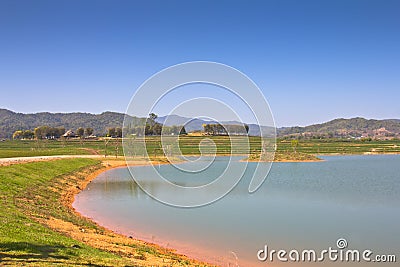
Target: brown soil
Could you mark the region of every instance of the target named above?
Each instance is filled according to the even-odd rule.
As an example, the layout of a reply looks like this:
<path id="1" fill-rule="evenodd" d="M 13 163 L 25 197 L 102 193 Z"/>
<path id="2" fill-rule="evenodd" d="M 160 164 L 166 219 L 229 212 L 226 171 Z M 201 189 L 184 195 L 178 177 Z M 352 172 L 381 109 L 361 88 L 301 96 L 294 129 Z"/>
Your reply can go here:
<path id="1" fill-rule="evenodd" d="M 50 217 L 40 221 L 55 231 L 71 237 L 88 245 L 99 249 L 117 254 L 130 259 L 135 264 L 142 266 L 184 266 L 180 262 L 184 261 L 191 266 L 213 266 L 190 259 L 187 256 L 176 254 L 174 250 L 163 248 L 155 244 L 151 244 L 146 242 L 115 233 L 93 222 L 100 231 L 93 229 L 83 229 L 73 223 L 55 218 Z M 79 183 L 67 188 L 62 196 L 62 202 L 78 216 L 87 219 L 73 209 L 72 204 L 74 200 L 74 196 L 82 189 L 86 187 L 88 183 L 98 176 L 100 173 L 112 168 L 127 166 L 125 160 L 103 160 L 103 167 L 87 175 L 85 179 L 79 181 Z M 130 161 L 130 165 L 145 165 L 150 163 L 139 160 L 135 162 Z M 152 251 L 150 253 L 145 251 Z"/>

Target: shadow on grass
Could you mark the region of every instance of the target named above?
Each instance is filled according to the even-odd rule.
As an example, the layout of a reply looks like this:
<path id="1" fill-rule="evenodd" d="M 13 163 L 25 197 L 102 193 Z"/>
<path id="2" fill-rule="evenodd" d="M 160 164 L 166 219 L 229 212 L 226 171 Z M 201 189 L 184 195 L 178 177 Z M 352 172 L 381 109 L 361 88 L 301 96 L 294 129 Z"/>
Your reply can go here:
<path id="1" fill-rule="evenodd" d="M 5 258 L 16 260 L 21 260 L 25 262 L 32 261 L 37 261 L 40 259 L 47 259 L 51 258 L 52 259 L 67 260 L 69 257 L 53 254 L 54 253 L 61 249 L 65 249 L 65 246 L 61 246 L 55 245 L 56 246 L 46 245 L 41 245 L 32 243 L 24 242 L 6 242 L 4 243 L 0 243 L 0 261 L 5 261 Z"/>
<path id="2" fill-rule="evenodd" d="M 58 263 L 65 263 L 66 260 L 69 260 L 69 256 L 57 255 L 57 252 L 62 249 L 67 249 L 67 247 L 60 245 L 42 245 L 33 243 L 25 242 L 6 242 L 4 243 L 0 243 L 0 266 L 3 261 L 3 263 L 10 262 L 31 263 L 35 262 L 37 263 L 41 262 L 52 265 Z M 104 265 L 88 264 L 79 264 L 74 263 L 74 265 L 99 266 L 99 267 Z"/>

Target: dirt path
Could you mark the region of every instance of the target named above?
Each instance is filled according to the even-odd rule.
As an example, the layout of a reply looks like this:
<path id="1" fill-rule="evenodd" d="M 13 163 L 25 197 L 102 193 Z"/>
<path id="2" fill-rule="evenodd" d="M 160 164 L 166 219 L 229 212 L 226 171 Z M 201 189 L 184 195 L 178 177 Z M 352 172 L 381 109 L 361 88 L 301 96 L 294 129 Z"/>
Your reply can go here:
<path id="1" fill-rule="evenodd" d="M 105 159 L 104 156 L 100 155 L 58 155 L 54 156 L 43 156 L 23 157 L 4 158 L 0 158 L 0 166 L 6 166 L 14 164 L 29 163 L 29 162 L 46 161 L 63 159 L 74 158 L 86 158 L 101 159 Z"/>
<path id="2" fill-rule="evenodd" d="M 92 155 L 100 155 L 98 150 L 97 150 L 90 148 L 83 148 L 81 149 L 87 151 Z"/>

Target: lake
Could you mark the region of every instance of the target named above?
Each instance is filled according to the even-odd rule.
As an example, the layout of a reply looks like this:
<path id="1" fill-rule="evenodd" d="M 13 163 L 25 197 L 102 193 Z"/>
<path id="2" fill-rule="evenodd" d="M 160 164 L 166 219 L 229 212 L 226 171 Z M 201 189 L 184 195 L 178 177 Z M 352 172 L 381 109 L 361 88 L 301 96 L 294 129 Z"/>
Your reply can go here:
<path id="1" fill-rule="evenodd" d="M 286 163 L 274 163 L 266 180 L 259 190 L 252 194 L 248 193 L 250 174 L 256 163 L 249 163 L 243 178 L 233 190 L 223 198 L 209 205 L 196 208 L 177 208 L 160 203 L 144 193 L 132 179 L 127 168 L 112 169 L 101 174 L 76 196 L 73 206 L 79 212 L 108 228 L 119 233 L 159 244 L 195 258 L 226 266 L 259 266 L 310 265 L 310 263 L 282 262 L 277 259 L 261 261 L 257 258 L 257 253 L 268 245 L 269 249 L 290 251 L 295 249 L 301 252 L 306 249 L 313 249 L 318 252 L 331 247 L 337 249 L 337 239 L 344 238 L 347 242 L 347 249 L 370 250 L 375 254 L 398 254 L 400 249 L 400 155 L 354 155 L 352 156 L 325 156 L 323 162 Z M 176 175 L 176 168 L 169 165 L 157 166 L 166 175 L 171 182 L 183 185 L 199 185 L 210 181 L 210 173 L 200 172 L 196 176 Z M 229 157 L 217 157 L 210 172 L 220 173 L 226 165 Z M 365 262 L 358 263 L 334 262 L 326 259 L 321 263 L 312 263 L 313 266 L 327 265 L 362 266 Z M 177 192 L 166 192 L 161 185 L 154 183 L 151 188 L 155 194 L 173 194 Z M 140 179 L 150 179 L 145 175 L 151 166 L 140 166 L 139 172 L 145 174 Z M 235 164 L 246 164 L 238 157 Z M 382 265 L 377 263 L 368 263 L 369 266 Z M 396 263 L 382 264 L 394 266 Z"/>

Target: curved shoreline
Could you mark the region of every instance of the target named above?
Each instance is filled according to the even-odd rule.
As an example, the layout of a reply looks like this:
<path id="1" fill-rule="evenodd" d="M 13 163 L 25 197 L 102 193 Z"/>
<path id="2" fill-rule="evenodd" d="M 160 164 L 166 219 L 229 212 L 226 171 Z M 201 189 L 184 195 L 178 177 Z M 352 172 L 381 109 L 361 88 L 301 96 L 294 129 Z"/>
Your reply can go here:
<path id="1" fill-rule="evenodd" d="M 127 166 L 125 160 L 111 158 L 103 159 L 103 166 L 99 161 L 91 160 L 67 159 L 45 162 L 40 163 L 36 162 L 4 167 L 13 170 L 18 177 L 21 169 L 26 171 L 23 176 L 27 183 L 28 187 L 19 188 L 17 196 L 17 210 L 36 222 L 23 220 L 25 227 L 30 227 L 36 223 L 49 229 L 55 240 L 61 244 L 65 244 L 61 237 L 67 237 L 71 240 L 68 247 L 62 248 L 62 253 L 69 253 L 71 244 L 73 250 L 80 251 L 99 262 L 106 262 L 109 258 L 103 261 L 95 257 L 102 251 L 114 254 L 116 261 L 111 266 L 125 266 L 133 264 L 137 266 L 165 266 L 166 262 L 170 266 L 181 266 L 180 262 L 184 261 L 188 266 L 211 266 L 188 258 L 182 253 L 178 253 L 171 249 L 167 249 L 155 244 L 137 239 L 128 238 L 104 227 L 74 210 L 72 206 L 75 196 L 79 192 L 102 172 L 115 168 Z M 29 229 L 25 229 L 28 238 L 15 239 L 27 242 L 37 242 L 37 238 L 32 241 Z M 71 262 L 90 263 L 90 259 L 71 257 Z M 150 161 L 138 160 L 134 166 L 149 165 Z M 9 260 L 18 259 L 11 251 Z M 98 239 L 103 242 L 91 245 L 92 241 Z M 15 197 L 10 196 L 10 203 L 15 203 Z M 21 254 L 25 257 L 31 254 Z M 54 172 L 60 174 L 55 177 Z M 17 253 L 19 254 L 22 249 L 20 248 Z M 87 163 L 77 164 L 82 161 Z M 81 169 L 75 166 L 83 166 Z M 52 171 L 46 171 L 44 167 Z M 36 185 L 30 189 L 30 185 Z M 143 254 L 143 248 L 147 249 Z M 154 260 L 154 264 L 149 261 Z M 36 186 L 43 185 L 43 187 Z"/>
<path id="2" fill-rule="evenodd" d="M 135 242 L 139 242 L 140 244 L 156 250 L 167 255 L 173 254 L 172 258 L 178 258 L 178 261 L 184 261 L 188 262 L 190 266 L 216 266 L 216 265 L 198 260 L 184 254 L 179 253 L 172 248 L 166 248 L 156 243 L 149 242 L 145 240 L 125 235 L 112 230 L 77 211 L 72 205 L 75 200 L 75 196 L 80 192 L 85 189 L 87 185 L 101 174 L 112 169 L 128 167 L 127 163 L 123 160 L 104 160 L 103 158 L 102 163 L 104 167 L 93 172 L 82 180 L 80 180 L 78 184 L 67 189 L 64 193 L 61 200 L 63 204 L 77 216 L 85 219 L 96 225 L 97 227 L 102 228 L 107 235 L 111 235 L 116 237 L 117 241 L 122 241 L 130 243 Z M 80 233 L 73 235 L 70 230 L 73 230 L 75 233 L 77 229 L 70 229 L 66 234 L 70 235 L 74 238 L 84 242 L 93 247 L 102 249 L 97 244 L 93 243 L 89 240 L 86 240 L 79 237 Z M 161 266 L 168 263 L 165 258 L 159 257 L 160 262 L 155 262 L 155 259 L 145 260 L 145 266 Z M 151 162 L 138 160 L 134 162 L 130 162 L 129 166 L 148 166 Z M 61 223 L 58 221 L 48 221 L 46 224 L 50 225 L 50 227 L 56 227 L 56 225 Z M 129 253 L 125 255 L 127 251 L 122 251 L 122 255 L 130 257 Z M 114 253 L 121 254 L 121 251 L 113 250 Z M 165 162 L 158 162 L 161 164 L 168 164 Z M 170 262 L 169 264 L 174 264 Z"/>
<path id="3" fill-rule="evenodd" d="M 190 265 L 205 266 L 182 255 L 178 255 L 171 250 L 167 250 L 157 246 L 118 235 L 77 214 L 65 204 L 66 200 L 79 191 L 81 186 L 88 177 L 105 169 L 99 160 L 87 159 L 63 159 L 10 165 L 0 168 L 0 186 L 2 190 L 0 205 L 1 210 L 0 215 L 3 225 L 0 229 L 0 240 L 2 249 L 0 253 L 0 265 L 4 264 L 14 266 L 28 265 L 43 266 L 52 266 L 56 265 L 69 266 L 138 266 L 142 267 L 155 266 L 175 266 Z"/>
<path id="4" fill-rule="evenodd" d="M 89 220 L 93 223 L 115 234 L 131 239 L 129 232 L 124 229 L 121 231 L 117 230 L 111 226 L 102 224 L 100 221 L 96 221 L 89 217 L 87 217 L 83 214 L 77 211 L 72 205 L 75 200 L 75 196 L 84 189 L 91 181 L 95 179 L 101 174 L 112 169 L 128 167 L 126 161 L 121 159 L 120 160 L 112 159 L 107 160 L 103 158 L 102 161 L 105 167 L 98 170 L 92 173 L 79 183 L 78 187 L 73 187 L 68 190 L 63 199 L 63 203 L 78 216 Z M 215 266 L 216 262 L 207 262 L 209 263 L 202 262 L 202 258 L 194 255 L 196 254 L 192 252 L 197 250 L 196 248 L 191 251 L 186 250 L 182 252 L 182 250 L 178 248 L 180 244 L 176 244 L 177 251 L 172 248 L 166 248 L 163 244 L 165 240 L 161 240 L 161 242 L 157 242 L 153 243 L 154 241 L 144 238 L 140 234 L 133 238 L 144 244 L 165 250 L 168 250 L 180 256 L 184 257 L 188 257 L 198 264 L 203 264 Z M 156 162 L 147 161 L 141 160 L 134 161 L 130 161 L 129 166 L 148 166 L 152 163 L 158 163 Z M 276 163 L 295 162 L 322 162 L 326 160 L 308 161 L 287 161 L 279 161 Z M 161 161 L 160 160 L 159 164 L 169 164 L 169 163 Z"/>
<path id="5" fill-rule="evenodd" d="M 78 216 L 89 220 L 98 226 L 107 230 L 116 235 L 122 236 L 131 240 L 133 239 L 143 243 L 151 247 L 155 247 L 162 250 L 169 251 L 180 257 L 189 259 L 191 263 L 189 266 L 226 266 L 227 263 L 230 266 L 239 266 L 236 260 L 214 253 L 216 252 L 203 247 L 197 247 L 192 245 L 188 242 L 158 238 L 156 241 L 145 236 L 150 236 L 142 232 L 138 232 L 134 229 L 118 228 L 111 222 L 98 217 L 97 220 L 89 216 L 91 215 L 86 216 L 84 210 L 82 213 L 75 209 L 72 204 L 75 200 L 76 195 L 86 188 L 89 183 L 95 179 L 101 174 L 114 169 L 131 167 L 148 166 L 152 163 L 157 163 L 157 161 L 139 161 L 135 163 L 127 165 L 124 160 L 117 161 L 113 160 L 111 162 L 107 162 L 108 166 L 90 174 L 85 180 L 80 183 L 79 188 L 81 189 L 72 188 L 73 193 L 68 196 L 64 205 L 66 205 Z M 171 163 L 160 161 L 159 164 L 167 165 Z M 247 261 L 242 260 L 241 263 L 245 263 Z M 246 266 L 252 266 L 249 262 Z"/>
<path id="6" fill-rule="evenodd" d="M 70 209 L 78 216 L 89 220 L 100 227 L 105 229 L 116 235 L 131 239 L 132 238 L 149 246 L 164 249 L 162 250 L 170 251 L 180 257 L 189 258 L 193 263 L 188 266 L 224 266 L 228 263 L 231 266 L 239 266 L 237 262 L 230 259 L 221 257 L 211 251 L 204 248 L 192 246 L 190 244 L 177 241 L 171 241 L 166 239 L 158 238 L 157 241 L 147 238 L 145 233 L 131 229 L 119 228 L 112 223 L 112 221 L 102 220 L 101 216 L 96 218 L 96 219 L 89 216 L 91 215 L 86 216 L 84 211 L 80 213 L 72 204 L 74 203 L 76 195 L 86 188 L 89 183 L 95 179 L 101 174 L 114 169 L 123 168 L 143 166 L 150 166 L 151 162 L 157 164 L 157 161 L 138 161 L 135 163 L 128 164 L 123 160 L 115 160 L 107 161 L 105 160 L 102 162 L 107 164 L 104 168 L 92 173 L 83 180 L 79 185 L 79 191 L 75 188 L 71 188 L 70 194 L 66 199 L 65 205 Z M 160 161 L 159 164 L 169 164 L 171 163 Z M 246 261 L 247 266 L 252 266 L 252 263 L 247 263 Z M 246 262 L 242 259 L 241 264 Z"/>

